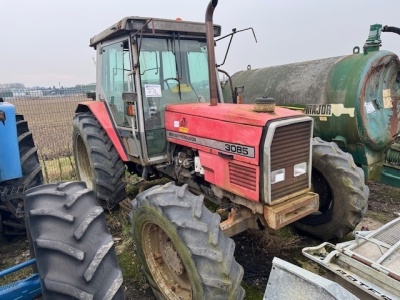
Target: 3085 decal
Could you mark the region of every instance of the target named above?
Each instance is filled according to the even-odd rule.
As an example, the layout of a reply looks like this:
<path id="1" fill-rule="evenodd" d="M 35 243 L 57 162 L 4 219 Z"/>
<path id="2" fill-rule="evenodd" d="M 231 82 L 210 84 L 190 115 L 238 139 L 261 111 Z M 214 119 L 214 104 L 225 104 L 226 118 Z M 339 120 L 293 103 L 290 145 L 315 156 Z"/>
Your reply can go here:
<path id="1" fill-rule="evenodd" d="M 248 156 L 249 152 L 249 147 L 238 145 L 225 143 L 225 148 L 224 150 L 228 152 L 240 155 Z"/>
<path id="2" fill-rule="evenodd" d="M 169 131 L 167 131 L 167 137 L 193 143 L 196 144 L 212 148 L 237 155 L 253 158 L 255 157 L 255 149 L 254 147 L 228 143 L 214 140 L 213 139 L 203 138 L 179 132 L 180 133 Z"/>

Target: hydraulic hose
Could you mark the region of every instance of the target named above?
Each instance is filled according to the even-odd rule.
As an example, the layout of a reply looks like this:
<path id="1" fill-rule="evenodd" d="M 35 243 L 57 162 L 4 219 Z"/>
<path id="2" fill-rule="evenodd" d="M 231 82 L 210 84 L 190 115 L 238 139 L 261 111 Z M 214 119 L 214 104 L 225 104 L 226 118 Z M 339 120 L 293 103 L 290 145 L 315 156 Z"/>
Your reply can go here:
<path id="1" fill-rule="evenodd" d="M 385 25 L 382 29 L 382 32 L 390 32 L 395 33 L 400 35 L 400 28 L 396 27 L 389 26 Z"/>

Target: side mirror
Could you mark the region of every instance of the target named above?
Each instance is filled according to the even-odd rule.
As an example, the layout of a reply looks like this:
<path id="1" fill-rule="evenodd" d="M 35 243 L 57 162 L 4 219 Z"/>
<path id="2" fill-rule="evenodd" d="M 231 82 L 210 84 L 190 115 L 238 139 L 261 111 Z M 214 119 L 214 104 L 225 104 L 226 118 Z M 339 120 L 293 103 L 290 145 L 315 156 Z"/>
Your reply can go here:
<path id="1" fill-rule="evenodd" d="M 137 102 L 137 94 L 132 92 L 123 92 L 122 95 L 122 99 L 126 102 Z"/>
<path id="2" fill-rule="evenodd" d="M 233 103 L 242 104 L 243 102 L 243 100 L 241 96 L 240 95 L 244 90 L 244 86 L 240 86 L 238 87 L 234 87 L 234 93 L 233 98 L 237 101 Z"/>
<path id="3" fill-rule="evenodd" d="M 86 95 L 86 97 L 92 99 L 92 100 L 96 100 L 96 92 L 87 92 Z"/>
<path id="4" fill-rule="evenodd" d="M 239 95 L 239 94 L 243 93 L 244 89 L 244 86 L 238 86 L 240 87 L 235 87 L 234 90 L 235 95 Z"/>

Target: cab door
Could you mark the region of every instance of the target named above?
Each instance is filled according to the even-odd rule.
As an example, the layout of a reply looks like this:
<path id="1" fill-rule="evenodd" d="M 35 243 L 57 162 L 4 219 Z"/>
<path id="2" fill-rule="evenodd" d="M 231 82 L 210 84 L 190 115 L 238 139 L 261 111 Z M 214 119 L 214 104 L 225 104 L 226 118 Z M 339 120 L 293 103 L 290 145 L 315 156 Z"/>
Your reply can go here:
<path id="1" fill-rule="evenodd" d="M 131 116 L 127 116 L 127 107 L 123 97 L 123 93 L 128 93 L 135 94 L 136 90 L 135 88 L 134 77 L 132 73 L 133 67 L 132 62 L 131 47 L 129 37 L 119 39 L 102 44 L 98 50 L 98 61 L 100 63 L 97 69 L 97 83 L 98 81 L 97 90 L 98 100 L 105 101 L 115 125 L 116 130 L 131 160 L 141 163 L 143 154 L 142 148 L 140 142 L 140 136 L 137 115 Z M 138 103 L 134 102 L 134 112 Z"/>
<path id="2" fill-rule="evenodd" d="M 165 123 L 165 110 L 167 105 L 172 104 L 176 104 L 195 103 L 203 101 L 208 101 L 209 97 L 207 52 L 205 46 L 205 40 L 189 39 L 180 38 L 178 32 L 176 35 L 159 37 L 155 36 L 138 39 L 137 44 L 140 44 L 138 56 L 138 60 L 139 70 L 136 72 L 138 77 L 138 86 L 143 112 L 143 116 L 145 135 L 145 141 L 141 144 L 146 146 L 146 151 L 150 160 L 159 157 L 166 157 L 168 154 L 168 144 L 166 136 Z"/>

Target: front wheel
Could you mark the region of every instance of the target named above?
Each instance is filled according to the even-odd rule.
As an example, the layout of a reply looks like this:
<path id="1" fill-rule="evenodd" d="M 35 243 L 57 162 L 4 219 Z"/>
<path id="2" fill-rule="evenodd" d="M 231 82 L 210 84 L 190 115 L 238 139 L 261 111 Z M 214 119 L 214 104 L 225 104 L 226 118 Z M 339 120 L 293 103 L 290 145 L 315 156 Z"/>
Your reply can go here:
<path id="1" fill-rule="evenodd" d="M 131 203 L 132 209 L 130 216 L 133 229 L 133 237 L 137 248 L 137 252 L 143 263 L 145 273 L 156 297 L 160 299 L 243 299 L 245 290 L 240 286 L 243 275 L 243 269 L 236 261 L 233 256 L 235 247 L 233 240 L 225 236 L 219 227 L 220 221 L 219 215 L 211 213 L 203 204 L 204 197 L 193 195 L 188 189 L 187 184 L 181 187 L 175 186 L 172 182 L 162 186 L 156 186 L 138 195 Z"/>
<path id="2" fill-rule="evenodd" d="M 362 170 L 356 166 L 351 155 L 342 151 L 334 142 L 326 142 L 317 137 L 313 141 L 313 155 L 312 186 L 315 193 L 319 194 L 319 211 L 297 221 L 294 225 L 297 229 L 315 237 L 325 240 L 342 237 L 353 230 L 362 219 L 366 213 L 368 206 L 369 189 L 364 182 L 364 174 Z"/>

